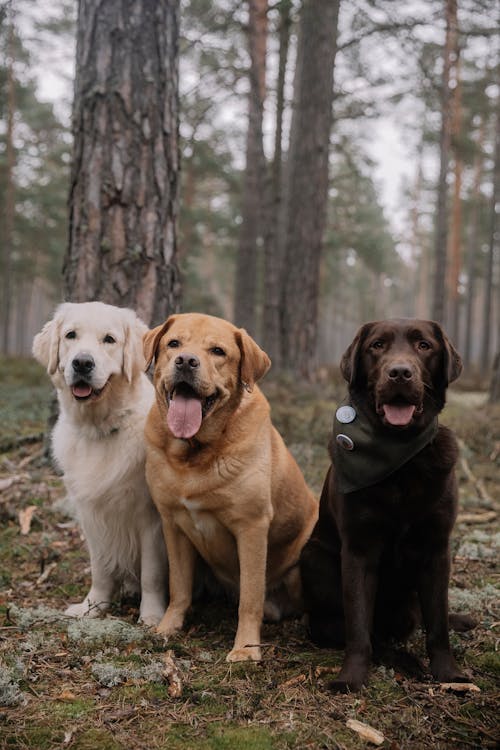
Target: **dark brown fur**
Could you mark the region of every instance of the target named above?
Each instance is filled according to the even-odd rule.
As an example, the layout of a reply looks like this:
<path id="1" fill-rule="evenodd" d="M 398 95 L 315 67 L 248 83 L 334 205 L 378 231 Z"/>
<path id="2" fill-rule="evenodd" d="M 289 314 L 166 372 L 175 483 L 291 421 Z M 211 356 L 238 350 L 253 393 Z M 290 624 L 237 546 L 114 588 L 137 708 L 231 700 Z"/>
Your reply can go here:
<path id="1" fill-rule="evenodd" d="M 346 647 L 342 670 L 330 686 L 337 691 L 358 690 L 366 680 L 372 656 L 372 646 L 393 639 L 404 640 L 421 619 L 424 625 L 431 672 L 440 681 L 457 681 L 465 679 L 450 650 L 448 630 L 448 590 L 450 566 L 449 539 L 456 515 L 457 492 L 454 468 L 458 452 L 455 438 L 448 428 L 440 425 L 435 439 L 402 467 L 382 481 L 365 489 L 343 494 L 339 490 L 335 475 L 336 446 L 330 444 L 332 463 L 326 478 L 320 502 L 319 520 L 302 556 L 302 578 L 311 637 L 320 646 Z M 408 430 L 418 434 L 444 406 L 446 386 L 460 374 L 462 361 L 437 323 L 417 320 L 391 320 L 364 324 L 343 357 L 340 369 L 349 384 L 351 402 L 374 426 L 381 439 L 387 431 Z M 406 427 L 394 427 L 387 423 L 381 404 L 391 400 L 404 401 L 416 405 L 414 416 Z M 405 368 L 404 378 L 393 376 L 398 367 Z"/>

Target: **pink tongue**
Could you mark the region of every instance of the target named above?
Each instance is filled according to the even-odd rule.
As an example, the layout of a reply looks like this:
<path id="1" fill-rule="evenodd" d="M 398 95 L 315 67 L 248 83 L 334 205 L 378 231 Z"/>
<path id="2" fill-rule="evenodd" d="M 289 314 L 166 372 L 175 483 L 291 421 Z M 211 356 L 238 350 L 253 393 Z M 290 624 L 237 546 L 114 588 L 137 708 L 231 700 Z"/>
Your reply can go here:
<path id="1" fill-rule="evenodd" d="M 188 439 L 194 436 L 198 431 L 201 425 L 202 419 L 202 410 L 201 401 L 196 398 L 187 398 L 178 394 L 170 402 L 167 417 L 167 423 L 174 437 Z"/>
<path id="2" fill-rule="evenodd" d="M 85 398 L 91 395 L 92 389 L 90 385 L 84 384 L 79 385 L 74 385 L 72 388 L 72 392 L 75 397 L 81 398 Z"/>
<path id="3" fill-rule="evenodd" d="M 383 409 L 385 417 L 388 423 L 395 426 L 403 426 L 409 424 L 413 416 L 415 409 L 415 405 L 405 405 L 383 404 Z"/>

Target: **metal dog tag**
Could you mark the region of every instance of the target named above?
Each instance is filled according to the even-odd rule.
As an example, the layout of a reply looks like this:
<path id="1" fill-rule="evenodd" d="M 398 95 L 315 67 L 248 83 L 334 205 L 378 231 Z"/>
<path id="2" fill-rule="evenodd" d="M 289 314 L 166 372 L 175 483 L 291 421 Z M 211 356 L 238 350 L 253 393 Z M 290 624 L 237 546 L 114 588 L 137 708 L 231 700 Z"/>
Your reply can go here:
<path id="1" fill-rule="evenodd" d="M 351 405 L 345 405 L 338 408 L 336 412 L 336 416 L 337 420 L 341 423 L 346 424 L 353 422 L 356 417 L 356 411 Z"/>
<path id="2" fill-rule="evenodd" d="M 336 437 L 337 444 L 346 450 L 351 451 L 354 449 L 354 443 L 352 439 L 348 436 L 344 434 L 340 433 Z"/>

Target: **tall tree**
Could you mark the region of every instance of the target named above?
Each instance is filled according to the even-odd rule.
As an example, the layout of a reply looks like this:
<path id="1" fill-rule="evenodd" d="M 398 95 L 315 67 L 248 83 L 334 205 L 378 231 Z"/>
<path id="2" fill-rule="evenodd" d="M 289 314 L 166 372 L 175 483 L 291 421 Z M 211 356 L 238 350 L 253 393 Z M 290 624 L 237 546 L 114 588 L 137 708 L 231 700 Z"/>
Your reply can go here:
<path id="1" fill-rule="evenodd" d="M 262 331 L 262 342 L 265 350 L 271 358 L 274 367 L 279 369 L 281 365 L 280 328 L 280 287 L 282 271 L 282 242 L 280 242 L 280 222 L 283 218 L 282 203 L 283 177 L 282 160 L 283 121 L 285 105 L 285 81 L 290 37 L 292 0 L 280 0 L 278 4 L 279 20 L 279 44 L 278 71 L 276 91 L 276 107 L 274 151 L 265 227 L 264 250 L 264 280 L 263 289 L 264 293 Z"/>
<path id="2" fill-rule="evenodd" d="M 2 321 L 1 347 L 3 353 L 26 355 L 30 352 L 33 336 L 60 296 L 60 270 L 67 234 L 67 203 L 69 143 L 68 130 L 50 103 L 41 101 L 34 71 L 37 47 L 42 55 L 60 35 L 60 4 L 58 0 L 50 11 L 56 16 L 49 29 L 47 17 L 28 34 L 27 30 L 33 26 L 32 5 L 18 3 L 0 8 L 0 272 L 2 287 L 0 295 L 0 317 Z M 64 33 L 67 27 L 65 18 Z"/>
<path id="3" fill-rule="evenodd" d="M 9 353 L 9 343 L 11 312 L 12 286 L 12 267 L 15 201 L 14 168 L 15 155 L 14 150 L 14 124 L 15 102 L 14 61 L 14 37 L 13 14 L 11 3 L 9 3 L 7 21 L 8 25 L 7 36 L 7 90 L 6 135 L 5 192 L 3 224 L 4 228 L 2 240 L 3 250 L 3 291 L 2 302 L 3 334 L 2 349 L 5 353 Z"/>
<path id="4" fill-rule="evenodd" d="M 248 125 L 246 149 L 246 165 L 244 179 L 242 202 L 242 215 L 236 271 L 234 320 L 249 331 L 252 335 L 256 335 L 256 316 L 257 264 L 258 247 L 263 235 L 263 218 L 264 196 L 267 186 L 262 127 L 266 82 L 267 12 L 267 0 L 249 0 L 248 39 L 250 58 L 249 78 L 250 86 L 248 101 Z"/>
<path id="5" fill-rule="evenodd" d="M 491 361 L 493 296 L 494 280 L 494 257 L 498 244 L 499 213 L 497 208 L 500 198 L 500 93 L 497 93 L 495 124 L 495 145 L 492 180 L 493 186 L 490 208 L 488 250 L 485 279 L 486 289 L 484 303 L 482 333 L 481 366 L 484 373 L 487 369 Z M 500 60 L 496 67 L 497 74 L 495 78 L 498 82 L 500 75 Z M 500 337 L 497 330 L 498 341 Z"/>
<path id="6" fill-rule="evenodd" d="M 80 0 L 78 14 L 75 94 L 73 121 L 74 148 L 70 198 L 70 234 L 64 269 L 66 296 L 75 301 L 98 299 L 114 304 L 133 306 L 148 324 L 156 323 L 178 306 L 179 286 L 176 259 L 176 222 L 178 195 L 178 0 Z"/>
<path id="7" fill-rule="evenodd" d="M 478 260 L 480 241 L 480 219 L 481 197 L 480 191 L 483 174 L 483 151 L 485 132 L 484 120 L 482 116 L 479 127 L 478 143 L 474 161 L 474 173 L 471 198 L 471 215 L 468 224 L 467 273 L 467 280 L 463 354 L 464 367 L 469 368 L 472 362 L 472 341 L 474 332 L 473 319 Z"/>
<path id="8" fill-rule="evenodd" d="M 434 259 L 435 264 L 433 294 L 432 315 L 435 320 L 443 323 L 445 318 L 447 249 L 448 227 L 448 191 L 447 182 L 449 167 L 451 139 L 452 93 L 450 85 L 451 72 L 457 47 L 457 0 L 445 0 L 446 30 L 445 43 L 443 49 L 443 69 L 441 87 L 441 122 L 440 145 L 440 165 L 437 194 L 437 204 L 435 224 Z"/>
<path id="9" fill-rule="evenodd" d="M 290 144 L 288 158 L 288 176 L 289 182 L 286 207 L 286 239 L 283 278 L 284 293 L 282 327 L 282 354 L 284 367 L 303 377 L 310 377 L 315 366 L 318 320 L 319 274 L 322 242 L 326 219 L 328 187 L 329 142 L 332 125 L 333 79 L 340 0 L 304 0 L 300 18 L 296 69 L 294 85 L 294 104 L 290 134 Z"/>
<path id="10" fill-rule="evenodd" d="M 459 50 L 457 45 L 457 57 L 455 65 L 455 86 L 452 98 L 451 145 L 454 165 L 453 170 L 454 180 L 451 213 L 451 223 L 448 248 L 449 265 L 448 282 L 449 305 L 448 320 L 448 329 L 453 341 L 458 342 L 459 332 L 460 301 L 459 292 L 459 279 L 462 266 L 462 198 L 461 194 L 462 186 L 463 160 L 460 141 L 462 134 L 462 84 L 460 79 Z"/>

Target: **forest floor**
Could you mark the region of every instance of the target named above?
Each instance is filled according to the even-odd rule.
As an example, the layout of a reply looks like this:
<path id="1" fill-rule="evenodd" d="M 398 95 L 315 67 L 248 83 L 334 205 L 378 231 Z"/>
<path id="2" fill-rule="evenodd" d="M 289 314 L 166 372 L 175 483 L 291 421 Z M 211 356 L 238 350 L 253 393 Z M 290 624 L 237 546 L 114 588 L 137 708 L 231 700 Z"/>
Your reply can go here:
<path id="1" fill-rule="evenodd" d="M 368 685 L 359 694 L 331 695 L 325 685 L 341 664 L 342 652 L 316 648 L 308 641 L 304 625 L 297 620 L 263 627 L 263 662 L 231 665 L 225 661 L 236 628 L 236 608 L 221 601 L 196 604 L 183 634 L 168 642 L 137 623 L 137 602 L 117 602 L 110 616 L 98 621 L 76 621 L 61 615 L 67 604 L 83 597 L 89 586 L 89 562 L 85 546 L 75 522 L 65 514 L 63 484 L 43 456 L 42 434 L 45 428 L 50 390 L 46 375 L 32 361 L 0 361 L 0 749 L 137 750 L 269 750 L 319 748 L 354 750 L 374 746 L 346 724 L 353 718 L 384 734 L 380 747 L 396 750 L 494 748 L 499 738 L 498 686 L 500 618 L 496 561 L 500 539 L 498 509 L 500 446 L 500 405 L 488 406 L 484 392 L 452 389 L 442 421 L 456 430 L 463 450 L 458 470 L 460 485 L 460 514 L 453 538 L 454 560 L 450 596 L 453 610 L 470 612 L 479 621 L 475 631 L 451 635 L 454 652 L 476 689 L 459 692 L 447 690 L 427 676 L 415 678 L 388 664 L 374 664 Z M 273 418 L 315 492 L 319 493 L 328 463 L 326 446 L 336 400 L 344 394 L 338 375 L 332 374 L 323 383 L 309 386 L 266 378 L 263 388 L 271 401 Z M 417 633 L 407 648 L 425 663 L 422 633 Z"/>

